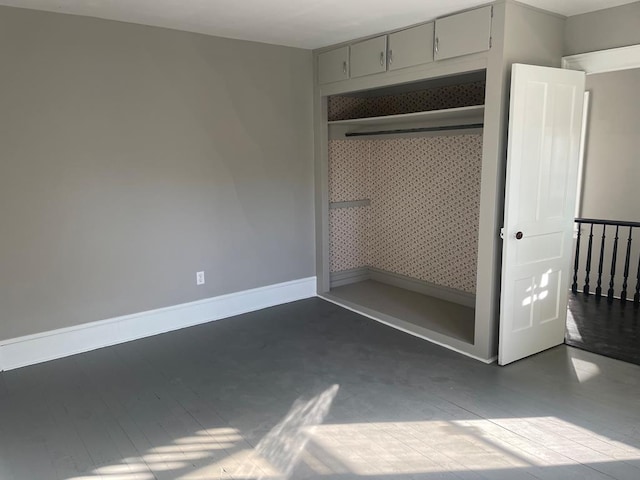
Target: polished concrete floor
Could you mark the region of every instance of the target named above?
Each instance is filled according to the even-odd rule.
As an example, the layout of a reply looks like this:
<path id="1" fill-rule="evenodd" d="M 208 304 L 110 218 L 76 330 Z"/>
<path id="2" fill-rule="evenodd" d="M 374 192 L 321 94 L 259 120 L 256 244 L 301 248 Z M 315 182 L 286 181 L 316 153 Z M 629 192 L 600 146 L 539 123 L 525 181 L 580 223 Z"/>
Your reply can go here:
<path id="1" fill-rule="evenodd" d="M 503 368 L 486 365 L 372 321 L 320 299 L 309 299 L 225 320 L 0 374 L 0 480 L 102 480 L 266 478 L 407 480 L 414 479 L 640 479 L 640 367 L 568 347 L 561 346 Z"/>
<path id="2" fill-rule="evenodd" d="M 613 358 L 640 365 L 640 308 L 634 306 L 633 301 L 622 303 L 618 298 L 609 303 L 606 298 L 597 299 L 594 295 L 586 296 L 581 293 L 576 294 L 570 293 L 568 311 L 566 335 L 566 344 Z"/>

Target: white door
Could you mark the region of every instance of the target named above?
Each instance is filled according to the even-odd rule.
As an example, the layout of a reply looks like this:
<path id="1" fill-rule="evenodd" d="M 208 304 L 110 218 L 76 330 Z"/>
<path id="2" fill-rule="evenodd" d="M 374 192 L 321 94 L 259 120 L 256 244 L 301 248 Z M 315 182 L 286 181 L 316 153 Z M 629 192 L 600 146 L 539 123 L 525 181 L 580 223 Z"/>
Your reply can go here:
<path id="1" fill-rule="evenodd" d="M 499 352 L 498 363 L 504 365 L 563 343 L 564 339 L 567 300 L 571 270 L 573 216 L 575 207 L 585 79 L 584 72 L 518 64 L 514 64 L 512 72 L 503 244 Z"/>

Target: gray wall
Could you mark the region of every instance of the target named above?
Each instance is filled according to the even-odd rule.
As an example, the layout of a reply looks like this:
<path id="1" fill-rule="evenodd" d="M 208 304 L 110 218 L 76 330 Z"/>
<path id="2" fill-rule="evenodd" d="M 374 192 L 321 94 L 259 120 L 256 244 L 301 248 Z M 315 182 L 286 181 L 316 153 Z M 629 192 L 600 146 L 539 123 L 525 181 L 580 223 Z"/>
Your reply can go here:
<path id="1" fill-rule="evenodd" d="M 637 94 L 637 87 L 640 83 L 640 69 L 587 76 L 586 89 L 591 92 L 589 120 L 586 143 L 581 216 L 599 218 L 640 221 L 640 213 L 637 206 L 640 202 L 637 180 L 640 176 L 640 164 L 637 153 L 640 149 L 640 140 L 637 133 L 637 126 L 640 122 L 640 98 Z M 640 44 L 640 2 L 567 18 L 565 32 L 565 54 L 568 55 Z"/>
<path id="2" fill-rule="evenodd" d="M 0 7 L 0 340 L 314 275 L 312 84 L 312 52 L 102 20 Z M 206 270 L 207 285 L 195 287 L 195 271 Z"/>
<path id="3" fill-rule="evenodd" d="M 590 111 L 588 121 L 580 216 L 584 217 L 617 220 L 640 221 L 640 193 L 637 180 L 640 176 L 640 138 L 636 129 L 640 122 L 640 98 L 637 94 L 637 88 L 640 83 L 640 69 L 587 75 L 586 88 L 590 93 Z M 632 4 L 567 18 L 565 34 L 565 55 L 602 50 L 640 44 L 640 1 Z M 620 246 L 622 254 L 618 255 L 617 270 L 619 283 L 624 266 L 627 229 L 622 229 Z M 605 270 L 610 268 L 613 232 L 609 229 L 604 259 Z M 579 277 L 583 278 L 586 261 L 586 247 L 582 244 Z M 634 239 L 631 257 L 634 266 L 640 254 L 640 244 Z M 599 241 L 603 230 L 597 226 L 594 230 L 594 241 Z M 589 232 L 586 226 L 581 230 L 585 241 Z"/>
<path id="4" fill-rule="evenodd" d="M 581 217 L 635 221 L 640 222 L 640 191 L 638 183 L 640 176 L 640 136 L 637 129 L 640 124 L 640 97 L 637 92 L 640 81 L 640 69 L 629 70 L 591 75 L 587 76 L 586 88 L 590 93 L 590 111 L 585 156 Z"/>
<path id="5" fill-rule="evenodd" d="M 640 43 L 640 2 L 635 2 L 630 4 L 567 18 L 565 32 L 565 55 L 569 55 L 632 45 Z"/>

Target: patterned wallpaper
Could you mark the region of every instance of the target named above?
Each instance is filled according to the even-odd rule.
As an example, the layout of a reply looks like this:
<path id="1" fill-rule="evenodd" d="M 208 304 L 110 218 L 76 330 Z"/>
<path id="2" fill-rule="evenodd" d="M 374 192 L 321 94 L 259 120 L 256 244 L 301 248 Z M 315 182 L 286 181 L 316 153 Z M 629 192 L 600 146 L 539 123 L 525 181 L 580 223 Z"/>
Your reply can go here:
<path id="1" fill-rule="evenodd" d="M 331 121 L 399 114 L 484 104 L 485 90 L 485 82 L 475 82 L 459 85 L 445 86 L 401 94 L 371 97 L 334 96 L 328 97 L 328 120 Z"/>
<path id="2" fill-rule="evenodd" d="M 361 140 L 331 140 L 329 148 L 330 180 L 330 198 L 331 202 L 370 199 L 372 204 L 367 207 L 333 209 L 330 214 L 330 247 L 332 272 L 367 266 L 374 267 L 468 292 L 475 293 L 482 142 L 482 135 L 457 135 L 405 138 Z"/>
<path id="3" fill-rule="evenodd" d="M 353 269 L 369 265 L 368 229 L 370 225 L 371 207 L 361 207 L 333 209 L 329 211 L 330 233 L 330 272 Z"/>
<path id="4" fill-rule="evenodd" d="M 347 141 L 329 141 L 329 202 L 337 202 L 369 199 L 367 171 L 370 161 L 369 156 L 371 142 L 367 140 L 351 140 Z"/>

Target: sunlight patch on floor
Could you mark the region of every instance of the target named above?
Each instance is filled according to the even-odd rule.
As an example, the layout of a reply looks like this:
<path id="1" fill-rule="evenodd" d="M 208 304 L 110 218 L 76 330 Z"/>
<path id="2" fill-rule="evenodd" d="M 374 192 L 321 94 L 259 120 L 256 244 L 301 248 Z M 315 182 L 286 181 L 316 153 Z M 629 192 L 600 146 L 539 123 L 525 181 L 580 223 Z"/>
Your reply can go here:
<path id="1" fill-rule="evenodd" d="M 293 478 L 297 465 L 318 476 L 339 475 L 369 477 L 430 474 L 461 471 L 489 472 L 526 471 L 530 469 L 605 464 L 613 462 L 637 463 L 640 459 L 640 449 L 591 430 L 553 416 L 432 420 L 405 422 L 383 422 L 336 424 L 323 424 L 338 389 L 336 385 L 309 400 L 295 402 L 286 416 L 253 448 L 237 430 L 229 428 L 202 429 L 191 435 L 175 439 L 170 445 L 153 447 L 140 457 L 124 458 L 120 464 L 98 467 L 89 475 L 67 480 L 145 480 L 155 478 L 155 473 L 164 472 L 161 476 L 183 480 L 262 479 L 282 480 Z M 596 366 L 584 360 L 572 359 L 575 369 L 583 379 L 600 373 Z"/>
<path id="2" fill-rule="evenodd" d="M 602 373 L 599 367 L 596 363 L 572 357 L 570 360 L 574 370 L 574 372 L 579 382 L 582 383 L 592 379 L 596 377 Z"/>
<path id="3" fill-rule="evenodd" d="M 628 445 L 554 417 L 531 417 L 527 418 L 515 418 L 387 423 L 350 424 L 342 425 L 323 425 L 317 428 L 311 439 L 332 456 L 339 459 L 349 471 L 361 475 L 417 474 L 462 469 L 475 471 L 575 465 L 587 463 L 640 460 L 640 449 Z"/>
<path id="4" fill-rule="evenodd" d="M 309 400 L 296 400 L 287 415 L 265 435 L 254 449 L 242 436 L 239 431 L 233 428 L 214 428 L 197 431 L 194 435 L 177 438 L 169 445 L 152 447 L 142 456 L 123 459 L 121 463 L 99 467 L 93 470 L 90 475 L 70 477 L 66 480 L 144 480 L 156 478 L 153 472 L 174 472 L 173 478 L 184 480 L 203 479 L 289 479 L 299 461 L 314 429 L 323 422 L 339 389 L 339 385 L 334 385 Z"/>
<path id="5" fill-rule="evenodd" d="M 582 342 L 583 340 L 582 336 L 578 328 L 577 329 L 577 324 L 570 309 L 571 308 L 567 308 L 567 328 L 570 333 L 570 337 L 573 337 L 575 341 Z"/>

